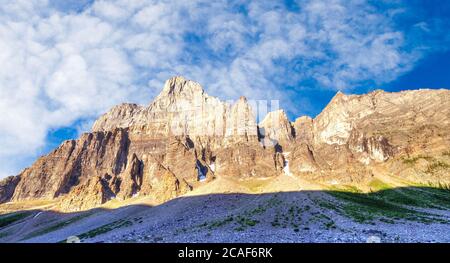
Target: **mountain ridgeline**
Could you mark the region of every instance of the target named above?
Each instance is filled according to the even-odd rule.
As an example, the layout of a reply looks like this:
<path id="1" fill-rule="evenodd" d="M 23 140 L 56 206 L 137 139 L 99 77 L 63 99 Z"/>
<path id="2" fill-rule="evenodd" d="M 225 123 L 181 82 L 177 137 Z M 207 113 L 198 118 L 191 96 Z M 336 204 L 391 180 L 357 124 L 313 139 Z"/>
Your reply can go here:
<path id="1" fill-rule="evenodd" d="M 146 196 L 162 203 L 187 193 L 198 187 L 207 185 L 219 177 L 227 177 L 242 180 L 283 176 L 287 174 L 327 186 L 340 185 L 356 185 L 369 191 L 371 179 L 379 173 L 416 184 L 441 186 L 450 184 L 450 90 L 415 90 L 390 93 L 378 90 L 364 95 L 345 95 L 339 92 L 316 118 L 300 117 L 291 123 L 283 110 L 272 111 L 258 124 L 248 101 L 243 96 L 234 103 L 221 102 L 218 98 L 209 96 L 198 83 L 179 77 L 173 77 L 166 82 L 162 91 L 150 105 L 122 104 L 114 107 L 95 122 L 90 133 L 82 134 L 79 139 L 66 141 L 49 154 L 38 159 L 31 167 L 27 168 L 18 175 L 6 178 L 0 182 L 0 203 L 34 200 L 57 200 L 57 209 L 64 211 L 80 211 L 100 206 L 110 200 L 124 200 L 139 196 Z"/>

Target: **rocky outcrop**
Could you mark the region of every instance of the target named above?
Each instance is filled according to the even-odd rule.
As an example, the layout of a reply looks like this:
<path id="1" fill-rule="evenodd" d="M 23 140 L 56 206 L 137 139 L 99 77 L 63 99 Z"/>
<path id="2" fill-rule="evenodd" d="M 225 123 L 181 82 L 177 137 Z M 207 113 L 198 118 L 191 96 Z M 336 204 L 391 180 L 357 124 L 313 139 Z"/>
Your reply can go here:
<path id="1" fill-rule="evenodd" d="M 92 130 L 94 132 L 114 131 L 117 128 L 126 128 L 130 127 L 134 125 L 140 125 L 135 123 L 141 123 L 141 125 L 145 125 L 145 119 L 141 119 L 134 116 L 140 116 L 144 112 L 145 107 L 139 106 L 135 104 L 129 104 L 126 103 L 115 106 L 109 112 L 100 117 L 94 124 Z"/>
<path id="2" fill-rule="evenodd" d="M 179 77 L 173 77 L 166 82 L 162 91 L 149 106 L 145 107 L 132 104 L 122 104 L 114 107 L 96 121 L 90 133 L 83 134 L 78 140 L 67 141 L 46 156 L 42 157 L 20 175 L 22 179 L 16 186 L 11 197 L 6 194 L 1 195 L 14 201 L 34 199 L 52 199 L 62 196 L 63 202 L 62 208 L 72 210 L 83 202 L 83 209 L 97 206 L 112 198 L 125 199 L 140 195 L 147 195 L 159 201 L 167 200 L 184 193 L 199 184 L 206 183 L 214 178 L 216 173 L 228 176 L 275 176 L 280 164 L 275 164 L 275 151 L 259 147 L 256 119 L 246 99 L 242 97 L 235 104 L 228 104 L 206 94 L 198 83 Z"/>
<path id="3" fill-rule="evenodd" d="M 172 199 L 189 191 L 192 190 L 192 186 L 187 183 L 185 179 L 181 178 L 176 175 L 167 167 L 156 161 L 153 162 L 148 159 L 144 162 L 147 163 L 147 168 L 144 172 L 143 177 L 143 182 L 141 186 L 140 193 L 142 195 L 153 196 L 156 201 L 160 202 L 164 202 L 168 200 Z"/>
<path id="4" fill-rule="evenodd" d="M 21 177 L 19 176 L 9 176 L 0 181 L 0 203 L 9 202 L 11 199 L 13 195 L 17 185 L 19 182 Z"/>
<path id="5" fill-rule="evenodd" d="M 224 136 L 227 120 L 227 116 L 230 112 L 231 106 L 214 97 L 211 97 L 206 94 L 198 83 L 179 77 L 175 77 L 170 79 L 166 82 L 162 91 L 148 107 L 143 107 L 131 104 L 123 104 L 114 108 L 110 111 L 102 116 L 94 123 L 92 131 L 109 131 L 119 128 L 128 128 L 131 133 L 145 135 L 157 139 L 170 136 L 177 136 L 190 135 L 191 137 L 204 136 Z"/>
<path id="6" fill-rule="evenodd" d="M 88 209 L 99 206 L 114 197 L 114 194 L 109 187 L 106 179 L 99 176 L 92 176 L 82 183 L 74 187 L 68 194 L 64 196 L 59 204 L 59 208 L 64 211 L 79 211 Z"/>
<path id="7" fill-rule="evenodd" d="M 282 110 L 276 110 L 278 111 L 269 112 L 263 120 L 259 124 L 259 131 L 261 138 L 264 145 L 278 144 L 281 146 L 287 147 L 290 142 L 294 139 L 295 133 L 294 129 L 291 124 L 287 117 L 286 113 Z"/>
<path id="8" fill-rule="evenodd" d="M 263 149 L 259 144 L 255 143 L 251 144 L 247 143 L 238 143 L 230 147 L 225 148 L 218 151 L 215 165 L 216 173 L 223 176 L 227 176 L 244 178 L 267 177 L 279 175 L 281 173 L 283 166 L 282 158 L 280 158 L 280 154 L 275 147 Z"/>
<path id="9" fill-rule="evenodd" d="M 293 124 L 293 128 L 295 135 L 295 141 L 298 143 L 303 143 L 312 144 L 314 139 L 313 128 L 313 119 L 307 116 L 303 116 L 298 118 L 297 118 Z"/>
<path id="10" fill-rule="evenodd" d="M 450 106 L 449 108 L 450 95 L 448 90 L 416 90 L 391 93 L 378 90 L 365 95 L 345 95 L 339 92 L 331 101 L 327 107 L 314 119 L 313 132 L 316 136 L 314 137 L 315 143 L 324 143 L 332 145 L 343 145 L 349 142 L 353 130 L 357 130 L 361 133 L 365 134 L 365 137 L 382 136 L 393 145 L 397 145 L 402 149 L 406 149 L 408 134 L 413 133 L 421 142 L 424 138 L 420 134 L 419 129 L 425 128 L 435 132 L 439 130 L 442 131 L 449 127 L 450 117 Z M 436 145 L 428 145 L 433 148 Z"/>
<path id="11" fill-rule="evenodd" d="M 416 154 L 420 154 L 424 152 L 441 152 L 450 146 L 450 135 L 447 131 L 450 127 L 449 121 L 450 111 L 450 92 L 446 90 L 419 90 L 390 93 L 378 90 L 365 95 L 348 95 L 338 92 L 323 111 L 314 119 L 307 117 L 301 117 L 296 120 L 293 125 L 295 132 L 295 151 L 305 166 L 319 168 L 323 170 L 334 170 L 345 169 L 349 166 L 367 165 L 385 162 L 397 156 Z M 299 144 L 306 144 L 308 151 L 303 147 L 298 150 Z M 306 170 L 316 170 L 311 168 Z"/>
<path id="12" fill-rule="evenodd" d="M 349 149 L 356 158 L 362 163 L 367 165 L 372 161 L 383 162 L 392 157 L 395 150 L 393 146 L 389 142 L 386 138 L 381 135 L 369 137 L 368 138 L 362 133 L 355 131 L 351 135 L 349 141 Z"/>
<path id="13" fill-rule="evenodd" d="M 84 134 L 78 139 L 63 142 L 56 150 L 42 157 L 16 177 L 10 177 L 0 182 L 0 202 L 58 198 L 60 210 L 75 211 L 97 207 L 114 198 L 121 200 L 138 196 L 147 196 L 158 202 L 165 202 L 219 177 L 231 177 L 239 179 L 260 178 L 283 175 L 285 166 L 289 163 L 289 174 L 323 182 L 364 182 L 373 176 L 371 168 L 392 160 L 424 153 L 439 153 L 450 149 L 450 92 L 446 90 L 422 90 L 393 93 L 375 91 L 365 95 L 348 95 L 338 92 L 324 110 L 314 119 L 306 116 L 300 117 L 291 123 L 283 110 L 270 112 L 257 126 L 253 110 L 246 98 L 242 97 L 234 103 L 223 102 L 207 94 L 199 84 L 181 77 L 173 77 L 166 82 L 161 93 L 146 107 L 133 104 L 122 104 L 114 107 L 95 122 L 91 132 Z M 389 169 L 398 172 L 402 166 L 391 165 Z M 442 179 L 446 174 L 440 169 L 437 178 Z"/>
<path id="14" fill-rule="evenodd" d="M 290 166 L 290 171 L 295 174 L 304 173 L 310 173 L 318 171 L 319 167 L 315 160 L 314 153 L 310 145 L 306 143 L 302 143 L 294 145 L 296 146 L 291 149 L 289 156 L 290 161 L 291 159 Z"/>
<path id="15" fill-rule="evenodd" d="M 115 131 L 101 132 L 96 132 L 84 134 L 77 140 L 64 141 L 58 148 L 46 156 L 40 158 L 29 168 L 28 168 L 20 175 L 22 179 L 18 184 L 13 195 L 12 200 L 46 199 L 52 199 L 65 194 L 71 191 L 73 187 L 83 183 L 92 176 L 103 176 L 104 174 L 117 175 L 126 169 L 129 142 L 127 130 L 123 129 L 116 129 Z"/>
<path id="16" fill-rule="evenodd" d="M 198 83 L 179 77 L 173 77 L 166 82 L 162 91 L 148 107 L 142 107 L 132 104 L 121 104 L 99 118 L 93 125 L 93 132 L 100 131 L 109 131 L 119 128 L 127 128 L 133 135 L 146 136 L 147 138 L 158 139 L 176 136 L 189 136 L 194 139 L 199 137 L 203 138 L 221 138 L 226 137 L 228 143 L 257 137 L 257 125 L 251 108 L 247 102 L 246 98 L 242 97 L 233 105 L 207 95 Z M 222 141 L 217 141 L 218 147 Z"/>
<path id="17" fill-rule="evenodd" d="M 135 153 L 129 160 L 127 164 L 126 169 L 118 178 L 118 182 L 119 186 L 116 188 L 114 187 L 114 192 L 118 192 L 117 196 L 123 199 L 129 198 L 135 195 L 139 192 L 140 188 L 142 185 L 143 168 L 143 164 L 141 160 L 139 160 Z M 113 183 L 115 186 L 117 183 Z"/>

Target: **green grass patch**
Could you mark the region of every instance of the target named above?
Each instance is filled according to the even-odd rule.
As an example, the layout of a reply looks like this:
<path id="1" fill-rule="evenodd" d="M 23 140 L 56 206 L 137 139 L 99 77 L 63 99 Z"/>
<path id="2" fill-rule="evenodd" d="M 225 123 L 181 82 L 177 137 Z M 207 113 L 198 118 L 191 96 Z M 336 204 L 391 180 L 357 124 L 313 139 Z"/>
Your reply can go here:
<path id="1" fill-rule="evenodd" d="M 377 198 L 386 202 L 392 202 L 399 205 L 406 206 L 412 206 L 426 208 L 436 208 L 432 202 L 429 198 L 422 198 L 421 192 L 405 188 L 397 188 L 390 190 L 385 190 L 373 193 L 372 197 Z"/>
<path id="2" fill-rule="evenodd" d="M 392 187 L 388 184 L 378 179 L 373 179 L 369 184 L 370 189 L 373 191 L 377 191 L 391 189 Z"/>
<path id="3" fill-rule="evenodd" d="M 301 222 L 301 213 L 305 210 L 300 207 L 296 204 L 289 206 L 289 208 L 285 207 L 283 208 L 285 209 L 278 209 L 275 214 L 274 218 L 271 222 L 272 227 L 281 227 L 286 228 L 290 226 L 294 229 L 298 228 Z"/>
<path id="4" fill-rule="evenodd" d="M 238 216 L 237 219 L 237 223 L 240 224 L 241 227 L 252 226 L 254 226 L 260 222 L 257 220 L 252 219 L 244 216 Z"/>
<path id="5" fill-rule="evenodd" d="M 342 205 L 342 210 L 346 215 L 352 217 L 356 221 L 362 223 L 373 220 L 375 215 L 387 215 L 390 217 L 396 217 L 400 216 L 403 217 L 403 214 L 409 212 L 400 207 L 394 206 L 390 204 L 385 203 L 384 201 L 371 198 L 367 195 L 362 194 L 356 196 L 356 195 L 343 192 L 333 192 L 332 195 L 347 202 Z"/>
<path id="6" fill-rule="evenodd" d="M 436 183 L 432 182 L 430 182 L 423 186 L 430 188 L 430 189 L 434 189 L 436 191 L 442 191 L 446 192 L 450 191 L 450 184 L 445 183 L 441 182 Z"/>
<path id="7" fill-rule="evenodd" d="M 450 223 L 448 219 L 438 215 L 434 215 L 418 211 L 411 207 L 442 209 L 450 209 L 450 191 L 446 190 L 426 187 L 404 187 L 402 188 L 392 188 L 370 193 L 354 193 L 342 191 L 330 191 L 329 194 L 344 202 L 332 204 L 326 202 L 318 203 L 323 207 L 335 210 L 361 223 L 373 223 L 374 220 L 379 220 L 388 223 L 392 223 L 399 220 L 407 220 L 428 223 L 434 222 L 441 223 Z M 379 182 L 375 182 L 379 186 Z M 384 188 L 383 184 L 380 185 Z"/>
<path id="8" fill-rule="evenodd" d="M 406 192 L 420 202 L 424 203 L 428 203 L 430 208 L 438 208 L 440 207 L 450 209 L 450 190 L 442 188 L 421 187 L 423 188 L 401 188 L 401 190 Z M 424 204 L 422 207 L 426 207 Z"/>
<path id="9" fill-rule="evenodd" d="M 259 223 L 259 221 L 245 216 L 239 215 L 238 217 L 237 215 L 235 222 L 237 226 L 237 227 L 234 228 L 235 231 L 244 231 L 246 228 L 255 226 L 255 225 Z"/>
<path id="10" fill-rule="evenodd" d="M 423 159 L 428 161 L 432 161 L 433 159 L 433 157 L 429 156 L 422 155 L 418 155 L 418 156 L 407 158 L 402 158 L 402 160 L 404 164 L 408 164 L 412 165 L 416 163 L 419 159 Z"/>
<path id="11" fill-rule="evenodd" d="M 412 210 L 394 202 L 400 202 L 403 204 L 417 204 L 417 200 L 409 199 L 405 196 L 400 197 L 391 190 L 384 190 L 386 191 L 381 191 L 374 194 L 358 194 L 342 192 L 330 192 L 331 195 L 345 202 L 334 207 L 347 216 L 351 217 L 355 221 L 361 223 L 373 223 L 374 220 L 383 218 L 387 219 L 400 220 L 402 219 L 407 220 L 425 222 L 444 222 L 439 218 L 435 217 Z"/>
<path id="12" fill-rule="evenodd" d="M 358 188 L 356 186 L 350 185 L 341 185 L 339 186 L 332 186 L 328 188 L 333 191 L 334 191 L 354 193 L 362 193 L 362 191 Z"/>
<path id="13" fill-rule="evenodd" d="M 248 211 L 247 213 L 251 215 L 258 215 L 263 213 L 268 209 L 262 205 L 258 205 L 255 209 Z"/>
<path id="14" fill-rule="evenodd" d="M 325 223 L 324 224 L 327 229 L 336 229 L 336 225 L 335 225 L 334 221 L 329 221 Z"/>
<path id="15" fill-rule="evenodd" d="M 7 226 L 13 223 L 23 219 L 27 217 L 32 213 L 30 212 L 18 212 L 20 213 L 16 213 L 8 214 L 0 216 L 0 228 Z"/>
<path id="16" fill-rule="evenodd" d="M 221 227 L 229 223 L 233 222 L 234 219 L 233 216 L 229 216 L 224 219 L 220 220 L 218 220 L 214 221 L 209 224 L 207 223 L 203 226 L 208 226 L 209 229 L 213 229 Z"/>

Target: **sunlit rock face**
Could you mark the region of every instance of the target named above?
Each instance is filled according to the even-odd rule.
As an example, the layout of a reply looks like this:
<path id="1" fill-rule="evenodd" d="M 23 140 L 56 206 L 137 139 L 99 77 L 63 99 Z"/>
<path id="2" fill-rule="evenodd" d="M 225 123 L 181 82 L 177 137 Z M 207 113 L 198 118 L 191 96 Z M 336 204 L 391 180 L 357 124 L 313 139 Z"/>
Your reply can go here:
<path id="1" fill-rule="evenodd" d="M 286 113 L 282 110 L 276 110 L 278 111 L 269 112 L 263 120 L 259 124 L 259 131 L 262 137 L 266 139 L 270 139 L 272 142 L 275 141 L 281 146 L 288 147 L 290 143 L 294 140 L 295 133 L 291 123 L 288 119 Z"/>
<path id="2" fill-rule="evenodd" d="M 114 131 L 86 133 L 77 140 L 64 141 L 59 147 L 49 154 L 40 158 L 30 167 L 24 170 L 21 174 L 21 179 L 15 190 L 12 200 L 47 199 L 52 199 L 65 194 L 71 191 L 73 187 L 94 176 L 102 176 L 106 174 L 113 175 L 121 174 L 126 168 L 128 153 L 130 142 L 127 131 L 123 129 L 118 129 Z"/>
<path id="3" fill-rule="evenodd" d="M 394 162 L 400 158 L 421 155 L 441 156 L 443 152 L 449 149 L 450 141 L 449 125 L 450 113 L 450 90 L 419 90 L 390 93 L 378 90 L 364 95 L 345 95 L 339 92 L 335 96 L 323 111 L 315 119 L 299 118 L 294 124 L 296 135 L 296 142 L 303 143 L 307 142 L 315 164 L 323 171 L 334 171 L 329 174 L 332 178 L 340 170 L 344 170 L 348 167 L 371 166 L 390 161 Z M 305 163 L 311 163 L 305 152 L 301 158 L 305 159 Z M 434 180 L 432 175 L 426 175 L 427 180 Z M 436 180 L 443 180 L 442 176 Z M 450 178 L 444 180 L 449 181 Z"/>
<path id="4" fill-rule="evenodd" d="M 264 178 L 285 175 L 285 165 L 289 163 L 289 175 L 322 182 L 362 182 L 373 174 L 371 168 L 384 164 L 393 171 L 399 171 L 403 166 L 394 160 L 420 154 L 435 154 L 450 149 L 450 92 L 446 90 L 422 90 L 393 93 L 377 91 L 364 95 L 345 95 L 338 92 L 326 108 L 314 119 L 304 116 L 290 122 L 285 112 L 281 110 L 269 112 L 258 125 L 250 102 L 244 96 L 232 103 L 224 102 L 207 94 L 198 83 L 181 77 L 173 77 L 166 82 L 161 92 L 149 105 L 123 104 L 114 107 L 95 122 L 91 132 L 83 134 L 79 139 L 66 141 L 49 154 L 40 158 L 31 166 L 17 176 L 7 178 L 0 182 L 0 202 L 45 199 L 59 199 L 59 209 L 66 211 L 77 211 L 99 206 L 112 199 L 123 200 L 138 196 L 147 196 L 161 203 L 179 196 L 208 183 L 218 177 L 241 179 Z M 426 178 L 444 181 L 448 178 L 443 171 Z"/>
<path id="5" fill-rule="evenodd" d="M 367 165 L 372 161 L 379 162 L 383 162 L 387 160 L 392 157 L 395 150 L 389 142 L 384 136 L 380 135 L 373 136 L 368 138 L 362 133 L 356 131 L 352 133 L 352 134 L 349 140 L 349 149 L 352 154 L 356 156 L 359 161 Z"/>
<path id="6" fill-rule="evenodd" d="M 173 77 L 166 82 L 162 91 L 148 107 L 131 104 L 122 104 L 114 107 L 95 122 L 91 132 L 84 134 L 77 140 L 66 141 L 47 156 L 42 157 L 20 175 L 21 180 L 6 181 L 2 195 L 3 201 L 14 201 L 40 199 L 53 199 L 63 196 L 61 206 L 62 210 L 79 210 L 97 206 L 113 198 L 122 200 L 139 195 L 148 195 L 161 202 L 169 200 L 213 179 L 216 175 L 254 177 L 276 176 L 283 163 L 276 163 L 274 149 L 265 149 L 259 146 L 256 119 L 246 98 L 242 97 L 234 103 L 227 103 L 206 94 L 198 83 L 179 77 Z"/>
<path id="7" fill-rule="evenodd" d="M 295 136 L 295 141 L 299 143 L 306 143 L 310 144 L 312 143 L 314 138 L 313 131 L 313 119 L 307 116 L 304 116 L 297 118 L 293 124 L 293 129 Z"/>
<path id="8" fill-rule="evenodd" d="M 234 137 L 239 136 L 246 137 L 257 136 L 257 129 L 255 120 L 252 111 L 245 98 L 241 97 L 236 103 L 231 105 L 216 98 L 207 95 L 198 83 L 179 77 L 175 77 L 170 79 L 166 82 L 162 91 L 148 107 L 144 107 L 131 104 L 123 104 L 115 107 L 109 112 L 100 117 L 94 124 L 92 131 L 106 131 L 113 130 L 117 128 L 128 128 L 131 133 L 138 135 L 147 135 L 153 138 L 188 135 L 193 138 L 200 137 Z"/>

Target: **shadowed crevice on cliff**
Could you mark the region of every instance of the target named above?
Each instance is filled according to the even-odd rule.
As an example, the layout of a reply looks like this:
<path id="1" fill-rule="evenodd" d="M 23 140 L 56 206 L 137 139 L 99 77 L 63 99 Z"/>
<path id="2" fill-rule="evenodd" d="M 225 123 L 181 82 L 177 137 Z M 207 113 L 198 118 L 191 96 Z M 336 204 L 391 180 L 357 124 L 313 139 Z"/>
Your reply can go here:
<path id="1" fill-rule="evenodd" d="M 408 236 L 401 233 L 405 229 L 419 229 L 426 235 L 420 241 L 434 240 L 445 241 L 445 233 L 435 229 L 448 229 L 450 222 L 450 190 L 427 187 L 402 187 L 376 191 L 368 194 L 341 190 L 284 192 L 257 194 L 248 194 L 234 193 L 179 197 L 157 206 L 153 206 L 142 204 L 130 205 L 115 209 L 98 208 L 76 213 L 60 213 L 52 211 L 35 210 L 19 211 L 0 216 L 0 242 L 62 242 L 69 236 L 77 236 L 84 242 L 232 242 L 236 241 L 251 242 L 284 242 L 288 236 L 291 242 L 332 242 L 335 236 L 366 235 L 369 230 L 385 237 L 387 242 L 410 241 Z M 323 234 L 314 238 L 317 233 Z M 364 240 L 353 240 L 359 242 Z"/>

